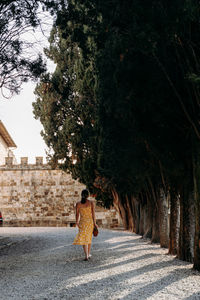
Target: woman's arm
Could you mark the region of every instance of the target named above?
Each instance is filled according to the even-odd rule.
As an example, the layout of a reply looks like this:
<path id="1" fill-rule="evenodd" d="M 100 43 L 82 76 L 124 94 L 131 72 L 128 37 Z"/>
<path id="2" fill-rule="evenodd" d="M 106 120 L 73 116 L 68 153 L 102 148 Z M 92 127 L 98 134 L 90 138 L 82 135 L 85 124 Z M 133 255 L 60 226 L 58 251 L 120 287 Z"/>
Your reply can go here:
<path id="1" fill-rule="evenodd" d="M 95 207 L 93 202 L 91 202 L 92 210 L 92 215 L 94 226 L 97 226 L 96 221 L 95 211 Z"/>
<path id="2" fill-rule="evenodd" d="M 76 207 L 76 224 L 78 228 L 79 226 L 79 205 L 77 202 Z"/>

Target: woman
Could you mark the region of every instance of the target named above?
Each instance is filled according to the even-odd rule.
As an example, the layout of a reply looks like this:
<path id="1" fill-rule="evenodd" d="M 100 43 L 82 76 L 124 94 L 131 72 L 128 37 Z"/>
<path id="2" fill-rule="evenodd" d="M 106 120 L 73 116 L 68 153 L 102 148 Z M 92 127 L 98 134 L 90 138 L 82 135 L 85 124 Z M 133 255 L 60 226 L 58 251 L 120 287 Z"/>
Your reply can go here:
<path id="1" fill-rule="evenodd" d="M 92 237 L 94 226 L 98 226 L 96 224 L 95 210 L 93 202 L 89 201 L 88 198 L 89 194 L 88 190 L 83 190 L 81 194 L 81 201 L 76 204 L 76 224 L 79 229 L 79 231 L 75 239 L 73 244 L 76 245 L 82 245 L 85 255 L 85 259 L 83 260 L 87 261 L 91 257 L 90 253 L 91 247 Z"/>

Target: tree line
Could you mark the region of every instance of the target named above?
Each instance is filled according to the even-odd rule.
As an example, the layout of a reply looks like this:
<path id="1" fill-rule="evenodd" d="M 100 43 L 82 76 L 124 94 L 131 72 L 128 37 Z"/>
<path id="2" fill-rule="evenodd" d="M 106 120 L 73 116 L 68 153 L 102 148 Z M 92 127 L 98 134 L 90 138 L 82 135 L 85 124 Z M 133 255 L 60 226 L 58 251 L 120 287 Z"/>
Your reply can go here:
<path id="1" fill-rule="evenodd" d="M 125 229 L 130 230 L 161 244 L 162 247 L 169 247 L 169 254 L 176 254 L 178 258 L 194 263 L 194 268 L 200 271 L 200 135 L 199 112 L 200 105 L 199 42 L 200 25 L 199 20 L 199 1 L 176 0 L 172 3 L 165 0 L 143 1 L 134 0 L 120 1 L 68 0 L 70 1 L 54 1 L 58 4 L 54 8 L 55 19 L 49 40 L 49 47 L 44 50 L 47 57 L 55 62 L 56 68 L 53 73 L 43 72 L 35 91 L 37 99 L 33 105 L 35 117 L 40 120 L 44 128 L 42 134 L 49 149 L 49 155 L 52 164 L 58 166 L 86 185 L 99 202 L 106 207 L 113 205 L 118 209 Z"/>

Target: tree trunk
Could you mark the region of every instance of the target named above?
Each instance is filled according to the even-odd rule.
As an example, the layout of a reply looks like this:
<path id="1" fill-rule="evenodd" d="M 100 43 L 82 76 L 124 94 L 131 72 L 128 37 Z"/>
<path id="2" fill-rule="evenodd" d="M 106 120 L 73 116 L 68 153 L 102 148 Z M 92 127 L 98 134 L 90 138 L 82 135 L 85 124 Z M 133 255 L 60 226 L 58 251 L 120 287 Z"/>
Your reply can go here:
<path id="1" fill-rule="evenodd" d="M 113 201 L 115 208 L 116 206 L 122 220 L 123 225 L 125 230 L 129 230 L 133 232 L 134 230 L 134 220 L 133 216 L 134 212 L 133 213 L 131 199 L 126 195 L 121 194 L 114 190 L 112 190 L 113 197 L 114 199 Z"/>
<path id="2" fill-rule="evenodd" d="M 124 201 L 124 203 L 126 208 L 128 223 L 127 221 L 128 225 L 128 230 L 134 232 L 134 226 L 135 228 L 134 224 L 133 213 L 131 201 L 131 198 L 126 195 Z"/>
<path id="3" fill-rule="evenodd" d="M 190 200 L 189 198 L 190 203 L 189 210 L 190 228 L 189 230 L 190 238 L 190 250 L 192 258 L 191 262 L 194 262 L 194 250 L 195 234 L 195 205 L 194 192 L 190 194 Z"/>
<path id="4" fill-rule="evenodd" d="M 180 205 L 178 196 L 173 193 L 171 193 L 170 200 L 170 231 L 169 238 L 170 236 L 169 243 L 169 254 L 174 255 L 176 255 L 178 251 L 179 230 L 180 228 Z"/>
<path id="5" fill-rule="evenodd" d="M 159 219 L 160 221 L 159 215 L 160 213 L 159 208 L 160 210 L 159 198 L 156 192 L 156 190 L 150 178 L 148 178 L 148 180 L 150 188 L 149 194 L 153 197 L 149 199 L 152 199 L 152 208 L 153 212 L 152 217 L 152 237 L 151 242 L 154 243 L 159 243 L 160 241 L 160 232 Z"/>
<path id="6" fill-rule="evenodd" d="M 189 189 L 191 189 L 191 185 L 187 185 L 185 184 L 182 191 L 180 195 L 180 224 L 179 241 L 178 258 L 185 261 L 192 262 L 193 262 L 193 247 L 191 247 L 193 239 L 193 224 L 194 220 L 192 220 L 191 207 L 193 204 L 194 200 L 193 193 L 189 192 Z"/>
<path id="7" fill-rule="evenodd" d="M 147 203 L 145 207 L 145 211 L 146 213 L 145 212 L 146 225 L 144 229 L 144 237 L 146 238 L 150 238 L 151 240 L 152 236 L 152 232 L 153 218 L 152 204 L 148 198 L 147 196 Z"/>
<path id="8" fill-rule="evenodd" d="M 139 234 L 139 230 L 140 218 L 140 205 L 139 201 L 135 200 L 134 202 L 135 210 L 136 219 L 135 224 L 135 233 L 138 234 Z"/>
<path id="9" fill-rule="evenodd" d="M 194 269 L 200 271 L 200 155 L 198 155 L 194 161 L 193 164 L 193 170 L 194 186 L 195 208 L 195 230 L 194 249 Z"/>
<path id="10" fill-rule="evenodd" d="M 137 233 L 138 235 L 139 229 L 139 219 L 138 206 L 138 202 L 137 200 L 133 195 L 130 200 L 130 204 L 132 212 L 133 218 L 133 232 Z"/>
<path id="11" fill-rule="evenodd" d="M 159 230 L 160 232 L 159 219 L 159 213 L 158 208 L 154 206 L 153 209 L 153 220 L 152 233 L 152 237 L 151 242 L 154 243 L 159 243 L 160 241 L 160 234 Z"/>
<path id="12" fill-rule="evenodd" d="M 165 193 L 163 189 L 161 189 L 160 192 L 160 212 L 159 216 L 160 220 L 159 220 L 160 238 L 160 243 L 161 247 L 166 248 L 168 248 L 169 240 L 169 234 L 168 217 L 168 197 Z"/>
<path id="13" fill-rule="evenodd" d="M 128 225 L 126 212 L 122 203 L 121 204 L 121 200 L 117 192 L 113 189 L 112 191 L 113 199 L 114 206 L 117 210 L 118 211 L 121 218 L 124 229 L 126 230 L 128 229 Z"/>
<path id="14" fill-rule="evenodd" d="M 139 235 L 142 235 L 143 237 L 144 231 L 144 216 L 145 218 L 144 213 L 144 207 L 142 203 L 140 203 L 140 216 L 139 231 Z"/>

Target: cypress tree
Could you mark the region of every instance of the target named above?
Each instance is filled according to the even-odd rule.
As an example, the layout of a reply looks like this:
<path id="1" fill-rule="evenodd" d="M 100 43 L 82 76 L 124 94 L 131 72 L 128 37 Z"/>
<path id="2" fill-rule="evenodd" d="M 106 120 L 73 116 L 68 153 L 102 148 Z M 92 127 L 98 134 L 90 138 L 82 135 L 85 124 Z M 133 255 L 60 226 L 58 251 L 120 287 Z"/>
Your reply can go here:
<path id="1" fill-rule="evenodd" d="M 163 0 L 149 1 L 78 1 L 70 1 L 63 11 L 59 13 L 50 40 L 50 48 L 45 53 L 57 63 L 55 74 L 47 74 L 41 81 L 36 90 L 38 98 L 34 105 L 36 117 L 40 118 L 44 128 L 43 136 L 53 153 L 52 159 L 56 161 L 62 160 L 59 165 L 84 183 L 103 200 L 105 205 L 109 205 L 114 198 L 114 203 L 118 208 L 126 228 L 148 236 L 166 246 L 167 240 L 163 233 L 166 223 L 162 219 L 167 216 L 166 198 L 171 200 L 171 224 L 177 225 L 177 199 L 180 199 L 180 227 L 178 256 L 185 260 L 193 261 L 192 238 L 193 219 L 191 208 L 196 200 L 196 225 L 194 259 L 195 268 L 199 269 L 199 191 L 198 184 L 199 172 L 198 168 L 199 154 L 199 89 L 198 85 L 199 55 L 199 6 L 198 1 L 176 1 L 170 4 Z M 170 237 L 171 246 L 177 239 L 171 231 Z M 144 218 L 148 219 L 148 225 L 144 223 Z M 173 251 L 178 251 L 176 245 Z"/>

